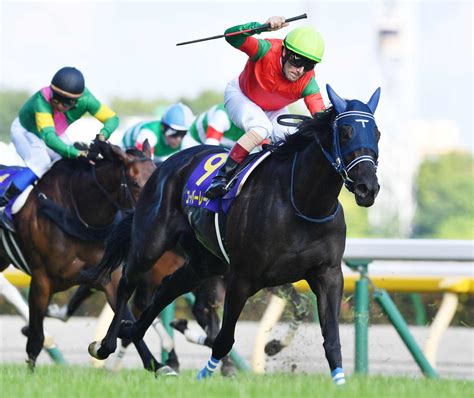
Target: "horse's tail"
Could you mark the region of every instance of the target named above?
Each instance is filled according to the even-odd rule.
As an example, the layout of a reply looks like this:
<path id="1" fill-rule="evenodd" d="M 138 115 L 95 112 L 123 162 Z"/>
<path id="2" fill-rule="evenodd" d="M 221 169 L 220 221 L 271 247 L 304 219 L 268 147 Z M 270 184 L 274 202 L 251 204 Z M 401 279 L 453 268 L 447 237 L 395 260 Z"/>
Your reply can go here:
<path id="1" fill-rule="evenodd" d="M 125 260 L 129 252 L 131 241 L 131 234 L 134 212 L 130 212 L 122 219 L 112 231 L 106 241 L 106 245 L 104 254 L 98 265 L 83 272 L 83 274 L 87 279 L 104 284 L 108 283 L 110 281 L 112 272 L 120 266 Z"/>

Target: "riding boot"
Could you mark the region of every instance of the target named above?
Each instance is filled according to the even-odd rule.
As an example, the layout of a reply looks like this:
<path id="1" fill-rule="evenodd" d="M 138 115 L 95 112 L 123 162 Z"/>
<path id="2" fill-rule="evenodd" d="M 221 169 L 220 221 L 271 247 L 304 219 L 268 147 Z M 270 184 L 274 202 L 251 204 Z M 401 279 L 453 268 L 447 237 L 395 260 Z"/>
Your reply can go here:
<path id="1" fill-rule="evenodd" d="M 0 207 L 5 207 L 10 203 L 30 185 L 34 183 L 38 178 L 34 172 L 29 168 L 26 167 L 17 173 L 13 178 L 13 180 L 0 198 Z"/>
<path id="2" fill-rule="evenodd" d="M 12 181 L 3 194 L 0 198 L 0 207 L 4 207 L 20 194 L 23 191 L 17 187 Z"/>
<path id="3" fill-rule="evenodd" d="M 229 192 L 230 188 L 228 185 L 229 181 L 240 163 L 238 163 L 229 156 L 223 166 L 219 170 L 215 177 L 213 177 L 212 181 L 205 193 L 204 196 L 210 199 L 214 199 L 223 196 Z"/>

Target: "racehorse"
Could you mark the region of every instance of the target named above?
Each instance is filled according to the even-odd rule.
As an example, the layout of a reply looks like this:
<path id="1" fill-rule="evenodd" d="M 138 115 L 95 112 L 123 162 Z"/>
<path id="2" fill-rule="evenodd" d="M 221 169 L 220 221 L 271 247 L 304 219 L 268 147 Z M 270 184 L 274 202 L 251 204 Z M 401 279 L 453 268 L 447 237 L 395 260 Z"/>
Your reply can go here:
<path id="1" fill-rule="evenodd" d="M 12 262 L 31 275 L 29 302 L 30 320 L 26 350 L 28 356 L 27 363 L 32 371 L 44 342 L 43 321 L 52 294 L 82 283 L 89 283 L 104 291 L 111 306 L 115 308 L 117 277 L 115 282 L 100 286 L 94 280 L 83 280 L 79 271 L 92 267 L 99 262 L 103 253 L 105 236 L 116 223 L 114 222 L 121 212 L 133 207 L 143 186 L 156 167 L 151 159 L 150 147 L 148 141 L 141 151 L 122 151 L 119 147 L 105 143 L 95 142 L 104 158 L 100 160 L 61 160 L 55 164 L 34 187 L 23 207 L 13 218 L 17 233 L 12 234 L 8 231 L 0 229 L 3 244 L 0 245 L 0 272 Z M 137 347 L 145 367 L 156 370 L 161 366 L 153 357 L 143 342 L 138 342 Z M 58 222 L 63 224 L 60 228 Z"/>
<path id="2" fill-rule="evenodd" d="M 180 295 L 186 293 L 211 276 L 229 272 L 222 325 L 213 345 L 211 358 L 198 375 L 198 379 L 212 375 L 219 362 L 232 348 L 237 320 L 248 298 L 264 287 L 276 286 L 305 279 L 317 297 L 319 318 L 324 340 L 323 344 L 333 380 L 337 384 L 344 384 L 339 333 L 339 316 L 343 285 L 341 262 L 345 246 L 346 228 L 343 211 L 337 199 L 343 185 L 354 194 L 357 205 L 367 207 L 374 203 L 379 187 L 376 171 L 377 166 L 379 133 L 373 114 L 380 98 L 380 89 L 376 90 L 367 103 L 340 98 L 328 84 L 327 91 L 333 106 L 323 113 L 299 125 L 296 133 L 287 137 L 253 172 L 228 211 L 224 239 L 215 234 L 227 251 L 227 256 L 221 256 L 209 244 L 209 234 L 216 229 L 216 214 L 204 209 L 197 214 L 182 197 L 191 175 L 202 165 L 204 170 L 198 182 L 209 181 L 216 172 L 215 161 L 220 156 L 218 148 L 202 146 L 188 149 L 170 158 L 151 176 L 143 190 L 136 208 L 133 221 L 131 246 L 119 285 L 115 316 L 104 339 L 90 344 L 88 353 L 101 360 L 116 350 L 116 337 L 140 340 L 162 309 Z M 178 246 L 182 247 L 188 256 L 187 264 L 165 279 L 154 295 L 151 303 L 136 322 L 121 322 L 123 311 L 142 274 L 148 271 L 162 254 Z M 102 262 L 96 269 L 112 271 L 117 264 Z M 203 200 L 196 191 L 191 196 Z"/>

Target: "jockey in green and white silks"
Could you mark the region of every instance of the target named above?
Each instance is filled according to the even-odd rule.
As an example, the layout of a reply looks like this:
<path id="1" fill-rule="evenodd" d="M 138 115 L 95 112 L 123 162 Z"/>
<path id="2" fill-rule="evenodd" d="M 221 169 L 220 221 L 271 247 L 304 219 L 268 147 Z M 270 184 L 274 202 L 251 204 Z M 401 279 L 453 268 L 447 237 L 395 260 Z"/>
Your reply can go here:
<path id="1" fill-rule="evenodd" d="M 194 146 L 203 144 L 212 145 L 219 145 L 230 149 L 245 132 L 236 126 L 231 120 L 223 103 L 212 106 L 208 111 L 197 116 L 190 128 L 188 134 L 183 138 L 182 150 Z"/>
<path id="2" fill-rule="evenodd" d="M 180 102 L 167 108 L 161 120 L 151 121 L 139 123 L 133 126 L 126 131 L 122 139 L 122 144 L 124 148 L 136 147 L 142 150 L 143 142 L 147 139 L 151 146 L 154 159 L 158 161 L 163 161 L 173 154 L 181 150 L 183 138 L 188 131 L 194 118 L 194 116 L 190 108 Z"/>
<path id="3" fill-rule="evenodd" d="M 62 157 L 73 159 L 82 156 L 87 157 L 87 151 L 81 151 L 75 148 L 64 133 L 69 125 L 80 118 L 87 112 L 103 123 L 103 127 L 98 135 L 99 140 L 106 140 L 118 126 L 119 120 L 117 116 L 110 108 L 98 101 L 86 87 L 83 75 L 78 69 L 71 67 L 63 67 L 54 76 L 49 86 L 44 87 L 28 99 L 21 109 L 18 116 L 11 125 L 11 135 L 12 141 L 18 153 L 28 167 L 17 174 L 0 199 L 0 207 L 8 206 L 1 214 L 3 221 L 10 221 L 11 230 L 13 227 L 11 221 L 11 206 L 15 198 L 31 184 L 46 173 L 54 162 Z"/>

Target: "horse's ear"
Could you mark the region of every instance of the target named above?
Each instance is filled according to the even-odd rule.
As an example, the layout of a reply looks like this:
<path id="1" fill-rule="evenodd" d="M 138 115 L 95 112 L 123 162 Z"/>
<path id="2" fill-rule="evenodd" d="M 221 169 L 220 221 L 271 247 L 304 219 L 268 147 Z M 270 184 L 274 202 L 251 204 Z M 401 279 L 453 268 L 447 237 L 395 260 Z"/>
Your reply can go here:
<path id="1" fill-rule="evenodd" d="M 347 101 L 342 98 L 333 90 L 329 84 L 327 84 L 326 87 L 328 95 L 329 98 L 336 111 L 338 114 L 344 112 L 347 106 Z"/>
<path id="2" fill-rule="evenodd" d="M 148 139 L 145 139 L 144 143 L 143 144 L 142 151 L 147 158 L 151 158 L 151 147 L 149 143 Z"/>
<path id="3" fill-rule="evenodd" d="M 367 104 L 372 113 L 375 113 L 380 97 L 381 91 L 381 87 L 377 88 L 371 97 Z"/>

